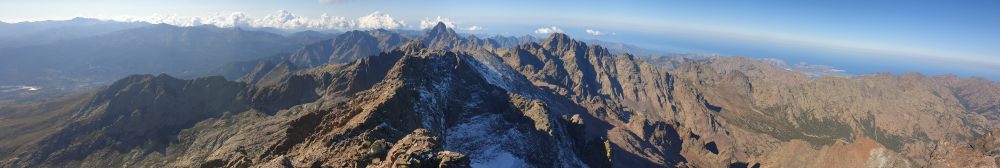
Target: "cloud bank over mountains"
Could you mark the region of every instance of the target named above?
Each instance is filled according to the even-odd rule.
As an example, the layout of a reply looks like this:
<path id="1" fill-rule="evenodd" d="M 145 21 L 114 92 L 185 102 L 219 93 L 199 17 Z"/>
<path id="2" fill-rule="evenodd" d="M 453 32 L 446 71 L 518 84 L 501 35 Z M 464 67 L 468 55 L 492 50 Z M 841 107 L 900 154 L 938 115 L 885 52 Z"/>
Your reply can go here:
<path id="1" fill-rule="evenodd" d="M 402 20 L 397 20 L 387 14 L 382 13 L 378 11 L 376 11 L 371 14 L 358 18 L 356 22 L 356 27 L 362 29 L 377 29 L 381 28 L 388 29 L 397 29 L 406 25 Z"/>
<path id="2" fill-rule="evenodd" d="M 111 18 L 111 20 L 133 22 L 147 22 L 155 24 L 167 24 L 179 26 L 190 26 L 213 25 L 219 27 L 262 28 L 273 28 L 291 30 L 344 30 L 367 29 L 399 29 L 407 26 L 405 22 L 380 11 L 376 11 L 368 15 L 352 19 L 345 17 L 323 14 L 318 17 L 308 17 L 296 15 L 286 10 L 279 10 L 276 13 L 257 18 L 251 17 L 241 12 L 223 13 L 218 13 L 208 16 L 184 17 L 173 15 L 155 15 L 144 17 L 127 17 L 129 16 Z"/>
<path id="3" fill-rule="evenodd" d="M 101 18 L 104 19 L 128 22 L 146 22 L 156 24 L 166 24 L 189 27 L 190 26 L 213 25 L 219 27 L 260 28 L 272 28 L 290 30 L 347 30 L 370 29 L 399 29 L 413 26 L 407 25 L 405 21 L 395 18 L 388 14 L 379 11 L 375 11 L 370 14 L 356 18 L 350 18 L 339 16 L 331 16 L 325 13 L 318 17 L 309 17 L 297 15 L 285 10 L 280 10 L 275 13 L 267 15 L 263 17 L 251 17 L 242 12 L 220 13 L 206 16 L 184 17 L 176 15 L 163 15 L 157 14 L 143 17 L 125 16 L 118 16 L 111 18 Z M 427 18 L 420 21 L 419 28 L 424 29 L 431 28 L 439 22 L 443 22 L 449 27 L 455 28 L 456 30 L 473 31 L 483 30 L 483 28 L 477 25 L 463 26 L 445 17 L 437 16 L 435 19 Z"/>

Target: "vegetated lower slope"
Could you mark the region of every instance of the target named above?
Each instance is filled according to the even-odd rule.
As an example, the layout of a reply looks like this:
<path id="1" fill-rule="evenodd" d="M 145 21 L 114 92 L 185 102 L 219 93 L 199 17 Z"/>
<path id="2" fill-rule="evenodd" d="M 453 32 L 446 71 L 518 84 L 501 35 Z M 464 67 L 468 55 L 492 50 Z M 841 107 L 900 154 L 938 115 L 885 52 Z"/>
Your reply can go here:
<path id="1" fill-rule="evenodd" d="M 650 64 L 626 54 L 614 54 L 600 46 L 590 45 L 557 33 L 544 40 L 510 47 L 493 47 L 478 39 L 456 36 L 453 31 L 439 24 L 423 36 L 391 49 L 344 64 L 326 64 L 252 73 L 243 78 L 251 83 L 225 81 L 220 77 L 180 80 L 165 76 L 132 76 L 96 93 L 80 95 L 87 104 L 53 101 L 44 106 L 17 106 L 18 115 L 33 110 L 44 116 L 74 116 L 70 120 L 54 117 L 52 126 L 46 126 L 46 136 L 22 138 L 29 133 L 16 133 L 17 140 L 2 139 L 4 144 L 26 144 L 18 149 L 0 148 L 6 154 L 0 164 L 6 167 L 108 167 L 112 166 L 145 167 L 493 167 L 510 165 L 536 167 L 729 167 L 908 167 L 997 166 L 991 130 L 996 129 L 992 100 L 996 82 L 948 77 L 932 78 L 914 74 L 815 78 L 771 66 L 767 63 L 735 57 L 683 58 L 668 59 L 664 66 Z"/>

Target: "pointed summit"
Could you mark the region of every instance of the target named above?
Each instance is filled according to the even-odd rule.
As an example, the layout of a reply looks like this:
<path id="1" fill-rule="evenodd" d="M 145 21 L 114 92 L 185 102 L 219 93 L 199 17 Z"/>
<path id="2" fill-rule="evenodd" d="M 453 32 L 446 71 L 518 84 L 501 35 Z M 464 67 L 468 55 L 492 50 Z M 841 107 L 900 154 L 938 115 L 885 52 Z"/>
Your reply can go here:
<path id="1" fill-rule="evenodd" d="M 438 22 L 432 29 L 427 32 L 426 37 L 428 39 L 449 39 L 458 37 L 457 33 L 452 29 L 447 27 L 443 22 Z"/>
<path id="2" fill-rule="evenodd" d="M 448 28 L 446 24 L 442 22 L 438 22 L 432 29 L 433 30 L 447 30 Z"/>
<path id="3" fill-rule="evenodd" d="M 547 43 L 554 42 L 563 43 L 568 42 L 574 40 L 567 35 L 563 33 L 553 33 L 543 42 Z"/>
<path id="4" fill-rule="evenodd" d="M 453 29 L 447 27 L 443 22 L 439 22 L 439 23 L 426 33 L 422 42 L 430 48 L 445 49 L 449 49 L 457 46 L 461 44 L 463 40 Z"/>
<path id="5" fill-rule="evenodd" d="M 572 45 L 576 45 L 577 42 L 571 38 L 567 35 L 562 33 L 552 33 L 547 39 L 541 42 L 541 43 L 544 47 L 552 49 L 557 48 L 567 48 L 564 46 Z"/>

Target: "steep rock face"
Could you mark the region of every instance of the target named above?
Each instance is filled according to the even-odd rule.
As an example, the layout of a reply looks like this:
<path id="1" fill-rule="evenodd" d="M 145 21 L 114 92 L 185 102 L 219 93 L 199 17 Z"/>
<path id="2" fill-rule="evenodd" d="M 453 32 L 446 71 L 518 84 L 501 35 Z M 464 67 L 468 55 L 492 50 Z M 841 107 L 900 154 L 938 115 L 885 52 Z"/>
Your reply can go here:
<path id="1" fill-rule="evenodd" d="M 501 53 L 505 62 L 509 64 L 523 74 L 536 85 L 552 90 L 561 95 L 570 97 L 581 102 L 591 99 L 605 99 L 617 101 L 608 103 L 620 103 L 628 105 L 610 105 L 619 107 L 642 108 L 636 110 L 649 111 L 651 115 L 657 115 L 661 112 L 669 111 L 668 107 L 659 106 L 663 104 L 668 104 L 665 90 L 668 85 L 667 74 L 651 65 L 636 60 L 629 55 L 612 55 L 605 49 L 599 46 L 588 46 L 584 43 L 573 40 L 564 34 L 556 33 L 540 44 L 534 43 L 524 45 Z M 641 104 L 640 101 L 650 101 L 654 104 Z"/>
<path id="2" fill-rule="evenodd" d="M 503 61 L 529 80 L 535 86 L 549 91 L 582 107 L 585 118 L 591 118 L 593 124 L 587 131 L 590 139 L 606 138 L 613 145 L 611 154 L 613 166 L 672 166 L 685 160 L 678 154 L 681 141 L 674 128 L 673 112 L 670 107 L 667 93 L 668 79 L 667 74 L 651 65 L 636 60 L 629 55 L 613 55 L 600 46 L 593 46 L 571 39 L 564 34 L 556 33 L 539 43 L 531 43 L 505 50 L 500 50 L 499 54 Z M 607 126 L 599 126 L 595 123 L 607 123 Z"/>

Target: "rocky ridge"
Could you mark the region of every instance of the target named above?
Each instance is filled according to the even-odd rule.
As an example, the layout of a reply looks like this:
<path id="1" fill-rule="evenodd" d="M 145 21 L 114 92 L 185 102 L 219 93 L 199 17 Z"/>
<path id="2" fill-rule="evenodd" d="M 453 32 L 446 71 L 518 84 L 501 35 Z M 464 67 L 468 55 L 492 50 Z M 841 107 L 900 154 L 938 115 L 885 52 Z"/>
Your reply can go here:
<path id="1" fill-rule="evenodd" d="M 541 167 L 802 167 L 905 167 L 996 166 L 997 160 L 993 135 L 996 120 L 992 93 L 1000 85 L 994 82 L 950 77 L 927 77 L 917 74 L 814 78 L 762 62 L 736 57 L 715 57 L 703 59 L 672 59 L 668 68 L 643 61 L 628 54 L 613 54 L 606 48 L 577 41 L 564 34 L 554 33 L 544 40 L 510 47 L 495 47 L 481 39 L 461 37 L 441 23 L 421 37 L 346 63 L 325 59 L 265 65 L 245 76 L 243 82 L 232 82 L 216 77 L 182 81 L 165 76 L 132 76 L 91 95 L 82 95 L 90 104 L 70 106 L 77 111 L 43 110 L 55 114 L 72 114 L 74 119 L 38 141 L 26 141 L 28 148 L 4 151 L 11 154 L 0 162 L 3 167 L 107 167 L 116 166 L 149 167 L 498 167 L 514 166 Z M 354 38 L 373 33 L 355 32 Z M 70 103 L 54 101 L 51 106 Z"/>

